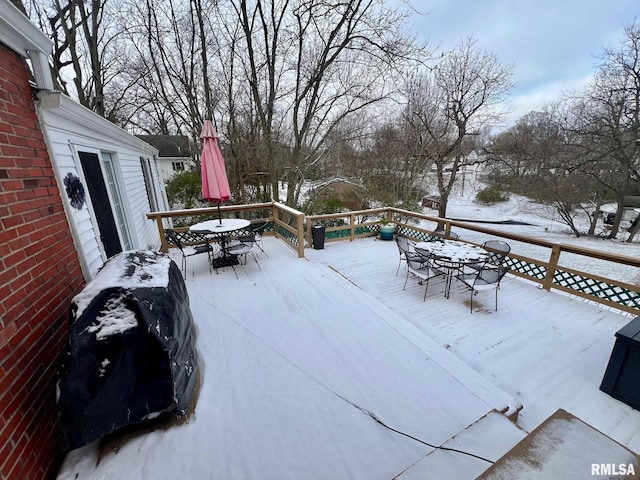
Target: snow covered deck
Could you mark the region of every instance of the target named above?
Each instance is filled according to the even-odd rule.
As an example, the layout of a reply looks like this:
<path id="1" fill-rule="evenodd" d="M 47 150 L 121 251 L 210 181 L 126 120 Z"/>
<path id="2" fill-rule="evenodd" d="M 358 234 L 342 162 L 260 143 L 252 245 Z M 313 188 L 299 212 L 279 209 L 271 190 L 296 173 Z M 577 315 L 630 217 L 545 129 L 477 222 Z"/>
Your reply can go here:
<path id="1" fill-rule="evenodd" d="M 454 282 L 449 300 L 443 296 L 442 284 L 431 282 L 425 303 L 421 300 L 424 290 L 412 278 L 403 291 L 404 273 L 395 274 L 399 256 L 394 242 L 366 239 L 326 244 L 324 250 L 307 250 L 303 260 L 279 240 L 264 238 L 269 259 L 258 253 L 261 269 L 250 258 L 247 265 L 237 267 L 238 280 L 231 270 L 210 274 L 205 256 L 189 257 L 186 282 L 197 327 L 202 370 L 202 384 L 196 409 L 188 423 L 130 438 L 115 452 L 104 452 L 98 464 L 98 444 L 69 453 L 58 478 L 128 478 L 279 479 L 423 479 L 425 472 L 451 474 L 454 465 L 459 466 L 455 478 L 474 478 L 490 465 L 485 459 L 493 462 L 560 407 L 635 451 L 640 451 L 640 413 L 598 390 L 614 341 L 614 333 L 631 319 L 512 278 L 505 278 L 499 294 L 499 311 L 493 311 L 493 293 L 479 293 L 470 314 L 468 290 Z M 518 428 L 494 411 L 511 413 L 521 405 Z M 434 448 L 442 445 L 477 456 Z"/>
<path id="2" fill-rule="evenodd" d="M 506 392 L 516 397 L 523 406 L 517 423 L 529 432 L 559 408 L 563 408 L 636 452 L 640 451 L 640 413 L 601 392 L 599 388 L 615 340 L 614 333 L 633 319 L 632 315 L 606 309 L 555 291 L 548 292 L 526 281 L 507 275 L 501 284 L 498 296 L 498 311 L 494 311 L 494 292 L 481 292 L 474 299 L 474 313 L 469 312 L 469 292 L 461 283 L 453 281 L 450 299 L 443 298 L 441 284 L 430 284 L 426 302 L 420 302 L 423 289 L 410 279 L 406 290 L 402 291 L 404 276 L 393 277 L 398 259 L 395 242 L 385 242 L 372 238 L 350 243 L 344 242 L 325 244 L 325 250 L 308 250 L 307 255 L 312 261 L 330 265 L 356 285 L 380 301 L 404 319 Z"/>

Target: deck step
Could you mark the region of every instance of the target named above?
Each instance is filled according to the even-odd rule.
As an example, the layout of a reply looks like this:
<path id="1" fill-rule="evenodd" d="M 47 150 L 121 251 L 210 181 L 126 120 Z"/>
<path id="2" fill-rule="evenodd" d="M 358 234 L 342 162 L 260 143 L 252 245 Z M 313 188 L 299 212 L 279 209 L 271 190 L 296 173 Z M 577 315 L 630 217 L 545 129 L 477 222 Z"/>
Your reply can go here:
<path id="1" fill-rule="evenodd" d="M 501 457 L 525 437 L 528 433 L 519 427 L 500 412 L 492 411 L 448 440 L 439 448 L 432 451 L 416 463 L 400 474 L 393 480 L 423 480 L 427 478 L 454 478 L 458 480 L 474 479 L 485 471 L 490 465 Z"/>
<path id="2" fill-rule="evenodd" d="M 537 427 L 524 439 L 519 442 L 502 457 L 488 468 L 478 479 L 487 480 L 514 479 L 514 472 L 518 472 L 518 478 L 528 478 L 578 480 L 591 477 L 622 478 L 637 479 L 640 472 L 640 458 L 637 454 L 563 409 L 559 409 Z"/>

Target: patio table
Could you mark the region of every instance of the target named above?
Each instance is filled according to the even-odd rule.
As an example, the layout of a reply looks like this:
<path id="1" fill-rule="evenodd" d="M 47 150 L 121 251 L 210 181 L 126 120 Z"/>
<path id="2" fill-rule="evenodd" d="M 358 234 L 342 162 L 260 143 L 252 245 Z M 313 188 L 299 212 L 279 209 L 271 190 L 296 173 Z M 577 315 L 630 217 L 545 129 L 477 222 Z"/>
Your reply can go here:
<path id="1" fill-rule="evenodd" d="M 219 238 L 222 250 L 222 257 L 213 259 L 212 265 L 216 268 L 234 265 L 238 263 L 237 257 L 227 254 L 226 243 L 226 239 L 228 235 L 236 231 L 240 230 L 249 226 L 251 221 L 243 219 L 216 219 L 201 222 L 190 226 L 189 230 L 193 232 L 203 233 L 209 235 L 214 235 Z"/>
<path id="2" fill-rule="evenodd" d="M 435 265 L 445 270 L 446 274 L 445 279 L 445 297 L 449 299 L 449 294 L 453 272 L 461 270 L 466 264 L 483 263 L 488 259 L 489 255 L 487 250 L 479 246 L 461 241 L 444 239 L 446 240 L 441 240 L 426 242 L 420 242 L 416 243 L 415 247 L 417 251 L 425 251 L 433 260 Z"/>

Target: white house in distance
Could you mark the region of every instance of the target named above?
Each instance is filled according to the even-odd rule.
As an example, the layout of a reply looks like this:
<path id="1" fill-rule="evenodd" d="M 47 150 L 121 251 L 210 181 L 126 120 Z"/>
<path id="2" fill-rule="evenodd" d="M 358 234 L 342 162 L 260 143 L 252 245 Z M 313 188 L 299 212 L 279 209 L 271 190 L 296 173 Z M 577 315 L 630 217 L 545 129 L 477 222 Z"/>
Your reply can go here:
<path id="1" fill-rule="evenodd" d="M 187 171 L 195 168 L 195 163 L 193 159 L 194 146 L 187 136 L 181 135 L 138 135 L 136 136 L 158 149 L 158 160 L 162 177 L 165 182 L 170 180 L 176 174 L 186 170 Z"/>

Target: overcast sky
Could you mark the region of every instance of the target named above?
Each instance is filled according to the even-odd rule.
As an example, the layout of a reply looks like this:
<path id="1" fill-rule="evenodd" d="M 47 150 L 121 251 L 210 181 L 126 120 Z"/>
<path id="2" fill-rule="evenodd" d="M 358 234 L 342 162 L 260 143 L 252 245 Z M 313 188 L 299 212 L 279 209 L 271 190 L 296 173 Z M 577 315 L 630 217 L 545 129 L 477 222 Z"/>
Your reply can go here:
<path id="1" fill-rule="evenodd" d="M 402 0 L 416 11 L 410 28 L 434 45 L 441 45 L 441 49 L 451 49 L 462 40 L 470 36 L 476 39 L 480 48 L 493 51 L 503 63 L 514 65 L 516 86 L 511 93 L 511 119 L 516 119 L 532 110 L 540 110 L 542 106 L 559 97 L 562 91 L 582 88 L 593 72 L 604 46 L 617 46 L 623 37 L 624 26 L 631 25 L 637 17 L 640 22 L 640 0 Z"/>

